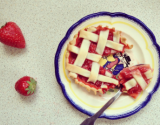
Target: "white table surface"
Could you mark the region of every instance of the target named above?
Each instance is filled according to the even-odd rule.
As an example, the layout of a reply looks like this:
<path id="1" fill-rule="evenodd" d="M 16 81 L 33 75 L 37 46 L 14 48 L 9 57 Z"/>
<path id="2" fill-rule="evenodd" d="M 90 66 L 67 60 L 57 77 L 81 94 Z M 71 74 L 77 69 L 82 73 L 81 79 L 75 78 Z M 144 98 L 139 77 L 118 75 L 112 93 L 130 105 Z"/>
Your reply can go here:
<path id="1" fill-rule="evenodd" d="M 160 44 L 160 0 L 139 0 L 137 1 L 121 0 L 58 0 L 0 0 L 0 25 L 4 25 L 7 21 L 13 21 L 17 23 L 23 32 L 27 44 L 26 49 L 18 49 L 6 46 L 0 43 L 0 115 L 0 125 L 79 125 L 87 116 L 74 108 L 66 99 L 63 95 L 60 87 L 55 78 L 54 58 L 58 44 L 64 36 L 70 26 L 81 18 L 89 14 L 102 11 L 115 12 L 123 12 L 136 17 L 145 23 L 153 32 L 156 37 L 158 43 Z M 153 96 L 153 97 L 147 106 L 137 113 L 127 118 L 116 120 L 98 119 L 95 124 L 100 125 L 160 125 L 160 89 Z M 29 97 L 25 97 L 21 96 L 15 91 L 14 87 L 16 80 L 26 75 L 31 76 L 37 79 L 37 90 L 35 94 Z"/>

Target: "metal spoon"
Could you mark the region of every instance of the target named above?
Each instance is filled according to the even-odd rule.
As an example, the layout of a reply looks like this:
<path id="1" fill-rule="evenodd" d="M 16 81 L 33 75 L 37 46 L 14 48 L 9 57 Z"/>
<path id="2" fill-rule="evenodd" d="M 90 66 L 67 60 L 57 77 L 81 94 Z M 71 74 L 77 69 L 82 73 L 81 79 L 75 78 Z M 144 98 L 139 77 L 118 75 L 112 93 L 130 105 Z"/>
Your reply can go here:
<path id="1" fill-rule="evenodd" d="M 94 125 L 95 120 L 109 107 L 122 93 L 121 90 L 122 86 L 121 85 L 119 90 L 115 95 L 115 96 L 110 99 L 98 112 L 89 118 L 88 118 L 81 123 L 80 125 Z"/>
<path id="2" fill-rule="evenodd" d="M 115 96 L 110 99 L 98 112 L 89 118 L 88 118 L 81 123 L 80 125 L 94 125 L 95 120 L 110 106 L 122 93 L 121 91 L 122 87 L 122 86 L 121 84 L 119 90 L 115 95 Z M 142 64 L 136 64 L 138 65 L 134 65 L 137 66 L 144 65 Z"/>

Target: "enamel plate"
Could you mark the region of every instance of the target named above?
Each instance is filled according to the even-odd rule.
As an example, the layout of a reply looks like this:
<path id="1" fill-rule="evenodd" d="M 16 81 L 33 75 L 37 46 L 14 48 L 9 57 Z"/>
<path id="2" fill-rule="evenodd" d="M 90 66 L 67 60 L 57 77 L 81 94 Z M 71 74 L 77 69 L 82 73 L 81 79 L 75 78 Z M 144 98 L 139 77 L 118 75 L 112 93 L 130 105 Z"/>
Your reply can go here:
<path id="1" fill-rule="evenodd" d="M 99 117 L 101 118 L 114 119 L 118 119 L 122 118 L 127 117 L 134 114 L 144 107 L 150 100 L 155 91 L 158 89 L 160 82 L 160 48 L 156 41 L 154 34 L 151 31 L 145 24 L 138 19 L 132 16 L 123 13 L 119 13 L 99 12 L 100 13 L 95 13 L 84 17 L 70 27 L 65 36 L 59 44 L 56 54 L 55 59 L 55 72 L 57 80 L 62 89 L 63 94 L 72 105 L 78 110 L 88 115 L 92 115 L 98 111 L 116 92 L 116 90 L 109 91 L 103 95 L 95 95 L 91 92 L 89 92 L 84 88 L 74 83 L 74 81 L 68 77 L 68 72 L 65 68 L 65 56 L 67 45 L 73 38 L 74 35 L 78 33 L 79 30 L 91 26 L 96 26 L 100 25 L 104 26 L 115 27 L 116 30 L 122 31 L 122 35 L 127 38 L 127 42 L 134 45 L 133 49 L 126 51 L 126 54 L 130 59 L 129 66 L 143 63 L 146 64 L 150 64 L 154 70 L 154 74 L 150 84 L 147 86 L 146 90 L 139 95 L 137 99 L 134 99 L 127 95 L 122 94 L 104 113 Z M 121 62 L 123 60 L 128 61 L 121 57 Z M 113 60 L 114 62 L 114 57 Z"/>

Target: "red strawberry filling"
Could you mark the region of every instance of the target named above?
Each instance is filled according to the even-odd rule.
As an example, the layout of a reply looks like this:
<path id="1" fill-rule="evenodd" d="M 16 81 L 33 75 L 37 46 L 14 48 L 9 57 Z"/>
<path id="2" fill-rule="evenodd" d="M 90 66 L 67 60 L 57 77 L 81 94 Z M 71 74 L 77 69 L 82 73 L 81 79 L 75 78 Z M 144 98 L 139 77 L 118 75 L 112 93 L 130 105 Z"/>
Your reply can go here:
<path id="1" fill-rule="evenodd" d="M 81 82 L 82 82 L 87 85 L 91 87 L 93 87 L 97 89 L 101 89 L 102 82 L 97 80 L 95 83 L 91 82 L 87 82 L 88 78 L 84 77 L 85 76 L 78 75 L 77 79 Z M 101 31 L 109 30 L 109 33 L 108 40 L 112 40 L 113 42 L 113 32 L 116 30 L 112 29 L 109 29 L 106 27 L 99 26 L 95 28 L 98 29 L 94 32 L 92 32 L 98 35 L 100 34 L 100 30 Z M 86 69 L 90 71 L 91 71 L 92 63 L 93 61 L 86 59 L 83 65 L 82 64 L 82 68 Z M 97 43 L 90 41 L 91 43 L 88 51 L 89 53 L 93 53 L 98 54 L 96 51 L 97 45 Z M 70 51 L 69 59 L 69 63 L 72 64 L 74 63 L 77 57 L 77 54 L 75 54 L 71 52 Z M 104 92 L 110 89 L 111 88 L 115 88 L 116 85 L 115 85 L 111 83 L 103 82 L 103 84 L 107 85 L 108 88 L 107 89 L 105 88 L 101 90 Z M 80 48 L 83 40 L 83 38 L 79 38 L 79 34 L 78 32 L 78 38 L 77 36 L 75 47 L 76 45 L 79 49 Z M 111 50 L 113 50 L 113 49 L 106 47 L 105 48 L 102 56 L 107 56 L 111 54 Z M 104 75 L 105 75 L 106 69 L 105 69 L 102 67 L 100 67 L 99 74 Z M 129 47 L 121 42 L 121 39 L 120 42 L 122 44 L 124 45 L 123 51 L 121 52 L 124 52 L 124 49 Z M 112 77 L 116 79 L 116 77 L 114 76 Z M 119 51 L 114 50 L 117 52 Z M 87 30 L 86 28 L 85 30 Z"/>
<path id="2" fill-rule="evenodd" d="M 129 67 L 122 70 L 119 75 L 120 83 L 121 85 L 122 83 L 123 87 L 122 91 L 126 91 L 127 91 L 127 93 L 132 97 L 134 98 L 138 98 L 137 97 L 142 90 L 141 86 L 137 83 L 136 86 L 135 86 L 128 90 L 128 91 L 126 89 L 125 83 L 133 78 L 133 73 L 132 75 L 131 71 L 136 71 L 138 69 L 140 71 L 141 75 L 147 84 L 151 83 L 150 82 L 150 79 L 147 79 L 146 75 L 144 73 L 149 70 L 152 70 L 153 71 L 150 66 L 151 65 L 139 65 L 141 66 L 136 66 L 129 68 Z"/>

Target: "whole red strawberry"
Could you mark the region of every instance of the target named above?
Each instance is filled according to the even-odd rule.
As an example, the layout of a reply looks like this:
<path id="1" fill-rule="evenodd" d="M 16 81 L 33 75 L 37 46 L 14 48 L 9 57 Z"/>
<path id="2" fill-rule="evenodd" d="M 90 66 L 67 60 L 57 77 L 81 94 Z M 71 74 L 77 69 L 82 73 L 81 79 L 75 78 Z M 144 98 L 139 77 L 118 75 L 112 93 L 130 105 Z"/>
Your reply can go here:
<path id="1" fill-rule="evenodd" d="M 33 94 L 36 88 L 36 86 L 37 82 L 31 77 L 27 76 L 25 76 L 21 78 L 16 82 L 15 87 L 16 91 L 21 94 L 25 96 L 28 96 Z"/>
<path id="2" fill-rule="evenodd" d="M 13 47 L 20 48 L 25 48 L 25 40 L 21 30 L 17 25 L 16 23 L 12 22 L 7 22 L 4 27 L 3 25 L 0 30 L 0 42 L 2 42 L 2 43 Z"/>

